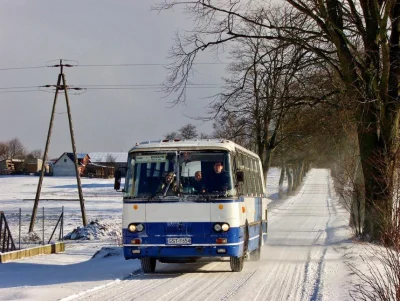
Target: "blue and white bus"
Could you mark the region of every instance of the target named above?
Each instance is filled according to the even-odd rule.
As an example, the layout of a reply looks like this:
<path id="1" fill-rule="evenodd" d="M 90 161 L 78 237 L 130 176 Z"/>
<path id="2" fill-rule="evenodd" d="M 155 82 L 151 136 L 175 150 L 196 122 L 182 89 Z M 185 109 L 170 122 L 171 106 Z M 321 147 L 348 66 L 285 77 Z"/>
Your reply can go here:
<path id="1" fill-rule="evenodd" d="M 267 202 L 261 162 L 256 154 L 230 141 L 222 139 L 188 140 L 175 140 L 153 141 L 138 143 L 129 151 L 127 171 L 123 190 L 123 246 L 125 259 L 140 259 L 142 268 L 145 273 L 154 273 L 157 262 L 179 262 L 194 261 L 203 257 L 211 257 L 219 260 L 223 257 L 229 257 L 231 270 L 239 273 L 243 268 L 244 259 L 248 257 L 254 261 L 260 258 L 261 248 L 267 238 Z M 120 177 L 117 171 L 115 181 L 115 189 L 120 190 Z"/>

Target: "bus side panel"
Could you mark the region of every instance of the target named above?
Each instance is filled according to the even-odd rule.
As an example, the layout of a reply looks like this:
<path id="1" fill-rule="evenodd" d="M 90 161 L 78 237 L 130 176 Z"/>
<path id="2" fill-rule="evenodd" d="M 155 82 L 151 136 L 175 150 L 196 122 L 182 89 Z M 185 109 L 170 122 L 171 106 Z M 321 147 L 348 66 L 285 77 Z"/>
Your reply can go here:
<path id="1" fill-rule="evenodd" d="M 267 225 L 266 214 L 267 214 L 266 209 L 267 200 L 265 198 L 257 197 L 245 197 L 244 199 L 246 207 L 246 215 L 245 217 L 247 221 L 249 230 L 249 240 L 248 251 L 252 251 L 258 249 L 260 245 L 260 239 L 261 241 L 261 246 L 266 240 Z M 260 226 L 263 229 L 260 232 Z"/>
<path id="2" fill-rule="evenodd" d="M 267 205 L 268 201 L 267 198 L 262 198 L 262 209 L 263 213 L 262 217 L 263 231 L 263 245 L 266 243 L 268 235 L 268 209 Z"/>

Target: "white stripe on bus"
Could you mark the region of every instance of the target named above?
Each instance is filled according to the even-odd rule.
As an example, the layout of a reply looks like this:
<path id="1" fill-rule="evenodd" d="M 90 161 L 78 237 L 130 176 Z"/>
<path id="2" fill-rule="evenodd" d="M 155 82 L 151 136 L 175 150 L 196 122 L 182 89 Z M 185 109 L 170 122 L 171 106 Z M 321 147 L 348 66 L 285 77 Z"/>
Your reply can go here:
<path id="1" fill-rule="evenodd" d="M 164 246 L 170 246 L 174 247 L 178 246 L 187 247 L 197 246 L 216 247 L 231 246 L 240 245 L 244 243 L 242 242 L 238 242 L 240 243 L 219 244 L 193 244 L 181 245 L 169 244 L 171 245 L 163 244 L 125 244 L 122 246 L 127 247 L 143 247 Z"/>

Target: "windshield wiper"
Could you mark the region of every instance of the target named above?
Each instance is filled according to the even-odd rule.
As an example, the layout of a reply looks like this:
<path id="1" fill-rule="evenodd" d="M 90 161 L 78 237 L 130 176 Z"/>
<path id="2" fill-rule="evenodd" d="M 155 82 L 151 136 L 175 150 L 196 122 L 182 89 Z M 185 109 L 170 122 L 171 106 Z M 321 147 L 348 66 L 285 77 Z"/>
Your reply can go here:
<path id="1" fill-rule="evenodd" d="M 157 198 L 159 200 L 161 198 L 160 193 L 153 193 L 155 194 L 150 194 L 150 195 L 147 199 L 147 201 L 155 200 Z"/>
<path id="2" fill-rule="evenodd" d="M 204 195 L 208 195 L 206 196 L 213 198 L 225 197 L 229 196 L 228 195 L 226 191 L 211 191 L 213 192 L 209 192 Z"/>

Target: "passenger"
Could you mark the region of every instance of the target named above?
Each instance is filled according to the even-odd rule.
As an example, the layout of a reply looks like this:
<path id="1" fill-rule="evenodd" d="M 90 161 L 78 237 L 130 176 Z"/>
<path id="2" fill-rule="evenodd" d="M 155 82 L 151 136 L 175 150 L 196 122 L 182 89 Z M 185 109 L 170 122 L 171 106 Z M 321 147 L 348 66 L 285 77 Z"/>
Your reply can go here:
<path id="1" fill-rule="evenodd" d="M 178 195 L 181 191 L 181 189 L 178 189 L 178 186 L 175 180 L 174 181 L 175 174 L 172 172 L 168 173 L 167 173 L 161 184 L 157 191 L 157 193 L 161 193 L 165 196 L 167 195 L 169 196 L 174 195 Z"/>
<path id="2" fill-rule="evenodd" d="M 197 193 L 205 193 L 205 186 L 202 178 L 202 174 L 201 171 L 196 171 L 195 175 L 194 176 L 195 182 L 194 180 L 193 185 Z"/>
<path id="3" fill-rule="evenodd" d="M 214 171 L 210 177 L 210 184 L 209 191 L 225 191 L 232 188 L 230 185 L 229 175 L 228 174 L 224 169 L 223 163 L 219 161 L 220 162 L 215 162 L 214 167 L 213 165 Z"/>

